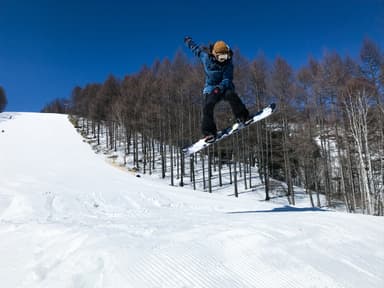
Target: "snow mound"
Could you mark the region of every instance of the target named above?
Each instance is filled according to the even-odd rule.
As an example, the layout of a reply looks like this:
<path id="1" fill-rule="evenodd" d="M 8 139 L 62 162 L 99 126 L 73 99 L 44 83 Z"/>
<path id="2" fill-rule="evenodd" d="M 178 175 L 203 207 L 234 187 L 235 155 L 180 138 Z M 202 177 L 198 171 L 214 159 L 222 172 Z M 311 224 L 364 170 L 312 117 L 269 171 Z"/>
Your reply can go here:
<path id="1" fill-rule="evenodd" d="M 0 113 L 0 287 L 7 287 L 255 287 L 382 287 L 384 283 L 384 218 L 347 214 L 303 207 L 297 208 L 247 199 L 241 199 L 171 187 L 164 182 L 140 178 L 111 166 L 93 152 L 69 122 L 66 115 L 28 113 Z"/>

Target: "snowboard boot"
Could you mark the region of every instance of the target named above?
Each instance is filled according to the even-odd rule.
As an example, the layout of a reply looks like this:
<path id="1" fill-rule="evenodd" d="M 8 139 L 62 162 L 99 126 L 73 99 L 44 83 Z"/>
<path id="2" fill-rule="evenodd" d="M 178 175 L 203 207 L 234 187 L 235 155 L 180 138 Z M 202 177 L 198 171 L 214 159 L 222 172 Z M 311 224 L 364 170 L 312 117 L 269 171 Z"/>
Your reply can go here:
<path id="1" fill-rule="evenodd" d="M 237 120 L 238 123 L 243 125 L 246 126 L 250 124 L 253 120 L 253 119 L 249 114 L 245 117 L 239 117 Z"/>

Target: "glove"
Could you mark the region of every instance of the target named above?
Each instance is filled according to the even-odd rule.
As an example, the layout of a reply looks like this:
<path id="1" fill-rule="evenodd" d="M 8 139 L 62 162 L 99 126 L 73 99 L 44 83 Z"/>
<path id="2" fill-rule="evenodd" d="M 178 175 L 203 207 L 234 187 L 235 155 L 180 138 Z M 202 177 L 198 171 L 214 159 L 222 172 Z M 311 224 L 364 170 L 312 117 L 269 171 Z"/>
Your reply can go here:
<path id="1" fill-rule="evenodd" d="M 184 42 L 185 44 L 189 44 L 189 42 L 193 39 L 189 36 L 185 36 L 187 37 L 184 37 Z"/>
<path id="2" fill-rule="evenodd" d="M 213 94 L 217 95 L 221 93 L 221 91 L 219 87 L 215 87 L 212 91 Z"/>

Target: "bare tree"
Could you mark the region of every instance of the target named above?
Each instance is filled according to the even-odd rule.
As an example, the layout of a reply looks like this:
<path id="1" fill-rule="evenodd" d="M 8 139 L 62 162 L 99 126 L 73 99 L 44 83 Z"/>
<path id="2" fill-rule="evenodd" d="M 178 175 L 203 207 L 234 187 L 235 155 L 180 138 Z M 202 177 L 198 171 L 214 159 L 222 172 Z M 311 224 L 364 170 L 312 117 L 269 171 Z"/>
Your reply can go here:
<path id="1" fill-rule="evenodd" d="M 265 199 L 270 200 L 269 192 L 270 188 L 269 177 L 270 177 L 271 157 L 272 159 L 271 150 L 271 140 L 270 129 L 268 129 L 269 118 L 264 121 L 256 124 L 255 138 L 255 154 L 258 161 L 259 173 L 261 179 L 264 183 L 265 191 Z M 251 63 L 250 72 L 251 77 L 250 82 L 250 88 L 255 98 L 254 100 L 255 106 L 254 110 L 258 111 L 268 103 L 268 93 L 267 89 L 268 75 L 268 65 L 267 61 L 263 55 L 260 55 L 256 60 Z M 248 144 L 252 146 L 252 143 Z"/>
<path id="2" fill-rule="evenodd" d="M 351 135 L 354 142 L 357 153 L 358 170 L 360 182 L 360 189 L 362 196 L 366 201 L 366 205 L 367 213 L 369 214 L 373 213 L 373 202 L 372 198 L 375 193 L 373 183 L 371 157 L 371 153 L 369 148 L 368 131 L 368 115 L 371 105 L 371 101 L 374 95 L 374 89 L 370 83 L 361 79 L 353 79 L 348 84 L 343 95 L 344 108 L 348 122 Z"/>
<path id="3" fill-rule="evenodd" d="M 383 77 L 382 75 L 382 70 L 384 63 L 384 56 L 381 52 L 380 49 L 376 43 L 369 39 L 365 39 L 362 47 L 360 53 L 360 57 L 362 62 L 361 69 L 365 77 L 372 82 L 375 86 L 377 90 L 374 96 L 378 106 L 381 108 L 381 112 L 384 113 L 383 106 L 382 107 L 383 101 L 384 85 L 382 79 L 379 78 Z"/>
<path id="4" fill-rule="evenodd" d="M 291 102 L 294 95 L 294 75 L 292 69 L 284 59 L 277 57 L 273 65 L 272 72 L 272 92 L 278 99 L 280 108 L 278 113 L 280 117 L 281 130 L 282 132 L 281 136 L 283 161 L 284 163 L 284 175 L 287 186 L 287 196 L 290 204 L 295 204 L 294 190 L 293 187 L 291 155 L 290 134 L 291 127 L 289 121 L 289 116 L 294 114 L 291 106 Z"/>

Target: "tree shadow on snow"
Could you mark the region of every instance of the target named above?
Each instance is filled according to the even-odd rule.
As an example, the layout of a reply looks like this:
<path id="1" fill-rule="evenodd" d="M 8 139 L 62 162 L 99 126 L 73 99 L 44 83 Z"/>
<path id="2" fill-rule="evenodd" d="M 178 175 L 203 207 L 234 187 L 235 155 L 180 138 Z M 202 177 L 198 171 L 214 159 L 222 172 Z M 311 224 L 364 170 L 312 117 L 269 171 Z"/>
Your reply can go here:
<path id="1" fill-rule="evenodd" d="M 325 209 L 308 207 L 300 208 L 287 205 L 284 205 L 286 206 L 270 209 L 272 210 L 265 210 L 245 211 L 241 211 L 227 212 L 227 214 L 244 214 L 263 213 L 271 213 L 290 212 L 323 212 L 330 211 Z"/>

